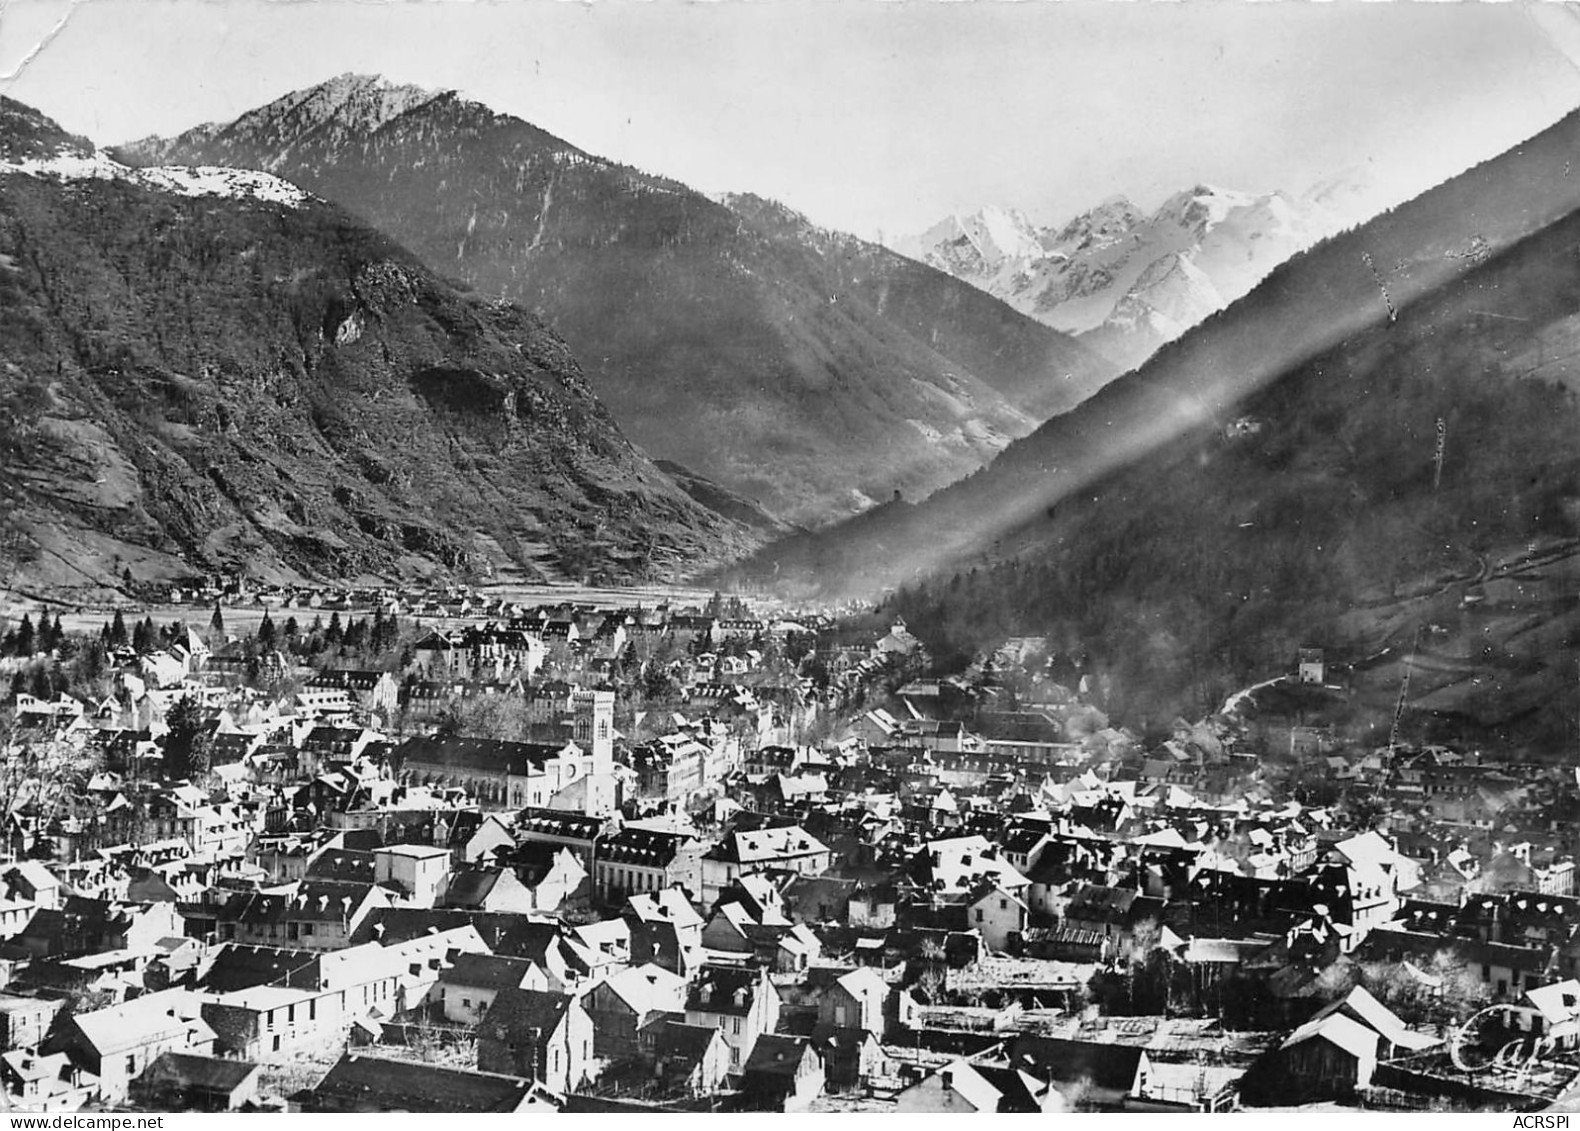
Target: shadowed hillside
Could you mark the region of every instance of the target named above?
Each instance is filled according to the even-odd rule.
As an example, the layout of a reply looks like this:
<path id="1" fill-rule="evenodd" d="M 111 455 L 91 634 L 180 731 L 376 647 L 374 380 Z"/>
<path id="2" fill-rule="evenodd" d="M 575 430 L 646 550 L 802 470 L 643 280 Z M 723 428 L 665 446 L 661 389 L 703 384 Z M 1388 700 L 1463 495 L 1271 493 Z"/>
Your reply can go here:
<path id="1" fill-rule="evenodd" d="M 740 552 L 755 536 L 694 502 L 628 443 L 588 387 L 564 342 L 532 316 L 509 304 L 479 300 L 438 279 L 388 238 L 280 181 L 226 170 L 126 170 L 18 103 L 0 102 L 0 428 L 4 452 L 3 550 L 12 584 L 112 584 L 126 568 L 146 578 L 243 565 L 251 572 L 346 578 L 366 574 L 519 571 L 526 576 L 665 576 Z"/>
<path id="2" fill-rule="evenodd" d="M 1399 318 L 1301 366 L 1243 402 L 1240 430 L 1200 425 L 999 543 L 999 558 L 896 594 L 892 604 L 935 648 L 962 653 L 1010 632 L 1051 632 L 1065 649 L 1085 652 L 1110 689 L 1113 705 L 1149 718 L 1212 710 L 1229 691 L 1287 667 L 1299 647 L 1320 646 L 1353 670 L 1345 679 L 1356 700 L 1385 731 L 1408 666 L 1411 734 L 1562 748 L 1575 739 L 1580 628 L 1580 400 L 1580 215 L 1535 236 Z M 1442 471 L 1437 473 L 1438 423 L 1442 422 Z"/>

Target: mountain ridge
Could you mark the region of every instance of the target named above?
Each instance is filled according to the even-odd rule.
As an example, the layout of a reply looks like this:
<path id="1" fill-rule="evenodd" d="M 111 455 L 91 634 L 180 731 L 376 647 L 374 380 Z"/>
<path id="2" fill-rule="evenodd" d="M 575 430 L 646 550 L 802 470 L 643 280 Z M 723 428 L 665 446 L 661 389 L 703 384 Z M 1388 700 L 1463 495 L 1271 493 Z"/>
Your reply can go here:
<path id="1" fill-rule="evenodd" d="M 656 458 L 672 460 L 796 523 L 813 523 L 857 512 L 897 489 L 921 495 L 976 467 L 1051 412 L 1068 408 L 1112 376 L 1115 369 L 1097 354 L 1005 307 L 983 303 L 966 284 L 868 245 L 811 238 L 806 227 L 742 213 L 679 184 L 593 156 L 527 123 L 445 91 L 385 115 L 375 79 L 342 80 L 277 100 L 227 124 L 115 150 L 131 164 L 192 163 L 266 168 L 340 204 L 408 243 L 431 267 L 539 311 L 584 360 L 590 381 L 633 440 Z M 375 127 L 337 132 L 337 106 L 374 105 Z"/>

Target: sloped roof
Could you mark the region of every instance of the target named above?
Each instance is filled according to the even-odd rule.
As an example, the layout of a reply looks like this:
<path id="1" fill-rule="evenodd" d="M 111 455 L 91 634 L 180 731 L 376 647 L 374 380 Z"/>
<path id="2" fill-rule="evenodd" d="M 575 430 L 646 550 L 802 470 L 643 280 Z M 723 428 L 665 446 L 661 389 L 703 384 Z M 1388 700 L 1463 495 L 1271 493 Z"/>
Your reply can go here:
<path id="1" fill-rule="evenodd" d="M 880 1002 L 888 996 L 889 988 L 883 978 L 870 967 L 862 966 L 848 972 L 836 979 L 836 983 L 854 998 L 861 999 L 868 996 L 876 996 Z"/>
<path id="2" fill-rule="evenodd" d="M 968 894 L 968 902 L 972 906 L 990 899 L 996 893 L 1002 898 L 1007 898 L 1023 909 L 1028 909 L 1026 904 L 1014 892 L 1006 890 L 1003 884 L 995 880 L 987 879 L 975 885 Z"/>
<path id="3" fill-rule="evenodd" d="M 944 1066 L 936 1075 L 937 1079 L 947 1077 L 949 1090 L 979 1112 L 996 1113 L 1003 1094 L 994 1085 L 980 1074 L 976 1067 L 963 1058 Z"/>
<path id="4" fill-rule="evenodd" d="M 626 828 L 611 836 L 600 837 L 597 846 L 597 858 L 600 863 L 625 864 L 647 867 L 668 867 L 681 850 L 698 839 L 693 835 L 677 831 L 631 828 Z"/>
<path id="5" fill-rule="evenodd" d="M 1128 1091 L 1134 1084 L 1146 1051 L 1139 1047 L 1097 1043 L 1048 1037 L 1020 1036 L 1012 1044 L 1012 1060 L 1016 1067 L 1023 1068 L 1038 1076 L 1066 1084 L 1088 1078 L 1095 1086 L 1114 1091 Z"/>
<path id="6" fill-rule="evenodd" d="M 1357 985 L 1342 999 L 1329 1005 L 1314 1015 L 1313 1020 L 1319 1020 L 1331 1014 L 1344 1013 L 1375 1031 L 1391 1044 L 1402 1048 L 1419 1050 L 1438 1044 L 1437 1038 L 1410 1030 L 1406 1024 L 1362 986 Z"/>
<path id="7" fill-rule="evenodd" d="M 202 988 L 219 994 L 289 979 L 295 973 L 308 971 L 315 967 L 317 955 L 311 951 L 226 943 L 214 954 L 212 962 L 200 980 Z"/>
<path id="8" fill-rule="evenodd" d="M 391 678 L 387 672 L 371 670 L 339 669 L 326 669 L 316 674 L 304 686 L 317 689 L 370 690 L 379 684 L 381 679 Z"/>
<path id="9" fill-rule="evenodd" d="M 746 1075 L 758 1074 L 793 1077 L 811 1045 L 808 1038 L 776 1034 L 761 1034 L 756 1040 L 743 1068 Z"/>
<path id="10" fill-rule="evenodd" d="M 481 908 L 502 877 L 504 869 L 496 866 L 471 866 L 452 873 L 442 901 L 443 906 L 461 908 Z"/>
<path id="11" fill-rule="evenodd" d="M 661 1010 L 678 1010 L 683 1008 L 687 983 L 686 979 L 664 968 L 649 963 L 639 967 L 629 967 L 609 976 L 604 984 L 639 1015 Z"/>
<path id="12" fill-rule="evenodd" d="M 358 927 L 353 937 L 355 943 L 378 941 L 388 945 L 395 942 L 415 939 L 437 932 L 470 926 L 475 927 L 489 947 L 497 953 L 505 953 L 505 948 L 501 944 L 524 929 L 541 926 L 550 936 L 558 934 L 554 924 L 535 924 L 525 914 L 510 912 L 479 912 L 456 908 L 381 907 L 374 908 Z"/>
<path id="13" fill-rule="evenodd" d="M 666 888 L 653 893 L 642 893 L 628 897 L 626 912 L 644 924 L 664 923 L 679 927 L 699 927 L 705 921 L 679 888 Z"/>
<path id="14" fill-rule="evenodd" d="M 83 1039 L 102 1057 L 161 1040 L 176 1038 L 189 1032 L 195 1041 L 214 1040 L 215 1032 L 200 1018 L 200 1006 L 197 995 L 185 990 L 166 990 L 143 996 L 121 1004 L 74 1016 L 72 1020 Z"/>
<path id="15" fill-rule="evenodd" d="M 61 886 L 57 878 L 40 862 L 33 860 L 22 860 L 5 868 L 5 879 L 21 879 L 35 891 L 45 890 Z"/>
<path id="16" fill-rule="evenodd" d="M 1066 910 L 1065 919 L 1092 919 L 1118 922 L 1124 919 L 1141 894 L 1134 889 L 1120 889 L 1104 885 L 1088 884 L 1083 886 L 1072 899 Z"/>
<path id="17" fill-rule="evenodd" d="M 543 769 L 544 764 L 560 752 L 566 744 L 510 742 L 506 740 L 448 735 L 433 735 L 409 738 L 395 750 L 395 760 L 404 769 L 417 765 L 436 766 L 447 772 L 473 772 L 528 776 Z"/>
<path id="18" fill-rule="evenodd" d="M 587 947 L 602 950 L 606 947 L 613 948 L 623 948 L 629 946 L 630 936 L 629 926 L 623 918 L 615 918 L 570 927 L 571 934 Z"/>
<path id="19" fill-rule="evenodd" d="M 483 1018 L 482 1032 L 517 1037 L 515 1043 L 528 1043 L 534 1030 L 544 1041 L 558 1028 L 575 999 L 570 994 L 512 988 L 499 993 Z"/>
<path id="20" fill-rule="evenodd" d="M 719 920 L 735 928 L 737 932 L 744 935 L 744 927 L 756 924 L 751 912 L 745 904 L 733 900 L 727 903 L 721 903 L 709 919 L 708 924 L 710 928 Z"/>
<path id="21" fill-rule="evenodd" d="M 765 990 L 760 986 L 761 974 L 756 968 L 744 968 L 708 965 L 701 968 L 695 980 L 691 983 L 686 1002 L 686 1009 L 700 1012 L 744 1015 L 749 1011 L 758 991 L 771 992 L 771 988 Z"/>
<path id="22" fill-rule="evenodd" d="M 1397 863 L 1398 854 L 1387 840 L 1374 829 L 1351 837 L 1332 845 L 1334 849 L 1358 867 L 1374 867 L 1381 868 Z"/>
<path id="23" fill-rule="evenodd" d="M 291 921 L 342 922 L 372 898 L 377 889 L 370 883 L 354 883 L 324 880 L 304 880 L 293 895 L 265 893 L 248 893 L 242 897 L 236 909 L 236 921 L 250 923 Z"/>
<path id="24" fill-rule="evenodd" d="M 1017 890 L 1031 882 L 1003 857 L 998 848 L 979 835 L 974 834 L 930 841 L 924 844 L 915 861 L 919 877 L 931 882 L 943 882 L 946 888 L 963 888 L 973 877 L 992 875 L 1009 890 Z"/>
<path id="25" fill-rule="evenodd" d="M 1542 1015 L 1549 1024 L 1558 1024 L 1574 1020 L 1580 1016 L 1580 981 L 1569 979 L 1526 991 L 1525 997 Z"/>
<path id="26" fill-rule="evenodd" d="M 342 849 L 330 849 L 320 853 L 308 863 L 304 878 L 363 883 L 373 883 L 375 878 L 376 860 L 374 852 Z"/>
<path id="27" fill-rule="evenodd" d="M 1341 1013 L 1333 1013 L 1309 1021 L 1295 1030 L 1280 1045 L 1281 1051 L 1312 1039 L 1325 1039 L 1357 1058 L 1375 1057 L 1379 1038 L 1378 1033 Z"/>
<path id="28" fill-rule="evenodd" d="M 749 831 L 735 830 L 708 854 L 713 859 L 744 864 L 762 863 L 793 856 L 808 855 L 829 851 L 824 844 L 798 825 L 762 828 Z"/>
<path id="29" fill-rule="evenodd" d="M 995 1113 L 1037 1113 L 1042 1110 L 1038 1098 L 1039 1092 L 1046 1094 L 1046 1084 L 1039 1088 L 1036 1081 L 1025 1073 L 1008 1066 L 979 1064 L 973 1066 L 976 1073 L 1000 1094 Z"/>
<path id="30" fill-rule="evenodd" d="M 518 989 L 534 968 L 530 960 L 479 953 L 461 953 L 453 956 L 451 966 L 440 973 L 439 982 L 471 987 L 502 989 Z"/>
<path id="31" fill-rule="evenodd" d="M 532 1083 L 522 1078 L 346 1053 L 317 1086 L 301 1097 L 309 1107 L 315 1098 L 349 1105 L 362 1104 L 378 1109 L 441 1114 L 459 1114 L 516 1111 L 534 1091 Z"/>
<path id="32" fill-rule="evenodd" d="M 659 1054 L 666 1059 L 679 1059 L 689 1064 L 700 1061 L 714 1041 L 723 1039 L 719 1029 L 710 1025 L 691 1025 L 676 1017 L 662 1016 L 650 1022 Z"/>
<path id="33" fill-rule="evenodd" d="M 199 1088 L 210 1091 L 230 1093 L 260 1071 L 260 1066 L 252 1062 L 224 1059 L 173 1052 L 165 1052 L 149 1068 L 144 1081 L 150 1083 L 174 1083 L 186 1088 Z"/>

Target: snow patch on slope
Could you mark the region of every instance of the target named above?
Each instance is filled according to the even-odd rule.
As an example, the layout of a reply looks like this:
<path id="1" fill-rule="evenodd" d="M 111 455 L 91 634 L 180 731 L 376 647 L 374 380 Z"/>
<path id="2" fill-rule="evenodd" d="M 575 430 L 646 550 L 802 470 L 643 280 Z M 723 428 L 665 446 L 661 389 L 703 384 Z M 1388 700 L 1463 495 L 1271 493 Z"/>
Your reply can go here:
<path id="1" fill-rule="evenodd" d="M 63 181 L 96 179 L 125 181 L 142 187 L 188 197 L 212 196 L 235 199 L 251 199 L 300 207 L 311 199 L 310 195 L 283 179 L 259 171 L 205 166 L 165 166 L 135 169 L 115 161 L 101 150 L 85 155 L 72 151 L 62 151 L 47 157 L 0 162 L 0 174 L 20 174 Z"/>
<path id="2" fill-rule="evenodd" d="M 255 199 L 299 207 L 310 199 L 309 194 L 283 179 L 262 172 L 209 166 L 186 167 L 178 166 L 163 166 L 139 170 L 134 179 L 151 187 L 187 196 L 217 196 L 242 199 Z"/>

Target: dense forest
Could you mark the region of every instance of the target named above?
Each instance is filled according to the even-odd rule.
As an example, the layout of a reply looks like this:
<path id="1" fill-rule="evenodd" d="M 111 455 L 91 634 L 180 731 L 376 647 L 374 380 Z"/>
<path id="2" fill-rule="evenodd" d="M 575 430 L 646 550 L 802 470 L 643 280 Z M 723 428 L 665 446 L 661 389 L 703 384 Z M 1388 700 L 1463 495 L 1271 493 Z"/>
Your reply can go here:
<path id="1" fill-rule="evenodd" d="M 1580 533 L 1580 455 L 1572 443 L 1580 417 L 1570 321 L 1580 306 L 1580 215 L 1494 259 L 1448 290 L 1280 377 L 1236 406 L 1234 418 L 1205 423 L 1006 535 L 980 563 L 898 590 L 887 601 L 938 654 L 959 659 L 1007 634 L 1047 633 L 1057 648 L 1087 654 L 1113 693 L 1110 709 L 1144 715 L 1209 710 L 1228 692 L 1289 667 L 1300 647 L 1323 647 L 1348 660 L 1418 646 L 1483 668 L 1456 693 L 1439 688 L 1431 710 L 1458 718 L 1475 736 L 1557 740 L 1569 734 L 1568 701 L 1551 693 L 1572 683 L 1580 628 L 1575 619 L 1576 570 L 1571 552 Z M 1378 684 L 1396 683 L 1401 672 L 1385 670 Z"/>

